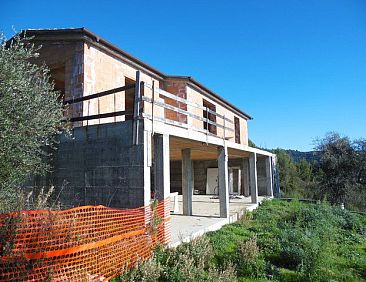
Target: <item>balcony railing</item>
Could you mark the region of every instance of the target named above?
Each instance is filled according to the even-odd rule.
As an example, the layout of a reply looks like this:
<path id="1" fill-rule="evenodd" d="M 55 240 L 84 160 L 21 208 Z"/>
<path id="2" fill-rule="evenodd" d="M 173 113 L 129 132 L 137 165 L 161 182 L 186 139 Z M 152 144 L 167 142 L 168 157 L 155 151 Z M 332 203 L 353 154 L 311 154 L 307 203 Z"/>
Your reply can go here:
<path id="1" fill-rule="evenodd" d="M 71 115 L 68 120 L 74 123 L 74 126 L 87 126 L 89 123 L 76 123 L 93 120 L 99 120 L 101 119 L 120 116 L 131 116 L 137 123 L 141 119 L 147 119 L 158 122 L 200 132 L 204 134 L 221 138 L 232 138 L 234 131 L 234 122 L 231 118 L 226 117 L 224 113 L 217 112 L 196 102 L 181 97 L 154 86 L 154 83 L 151 84 L 141 81 L 139 72 L 136 72 L 136 83 L 115 88 L 90 95 L 71 99 L 64 101 L 64 105 L 74 105 L 80 103 L 84 106 L 88 107 L 85 112 L 89 113 L 89 104 L 83 104 L 87 101 L 98 99 L 98 108 L 97 113 L 93 113 L 89 115 L 81 114 L 74 116 L 75 112 L 71 111 Z M 126 91 L 134 88 L 135 95 L 134 100 L 134 105 L 133 109 L 100 113 L 99 98 Z M 167 117 L 165 109 L 187 117 L 184 122 Z M 208 124 L 218 129 L 216 134 L 212 133 Z M 165 102 L 166 98 L 172 100 L 176 105 L 169 104 Z M 184 104 L 185 109 L 175 106 Z M 135 134 L 138 126 L 134 127 Z M 207 112 L 205 118 L 203 112 Z M 202 102 L 205 97 L 202 95 Z"/>

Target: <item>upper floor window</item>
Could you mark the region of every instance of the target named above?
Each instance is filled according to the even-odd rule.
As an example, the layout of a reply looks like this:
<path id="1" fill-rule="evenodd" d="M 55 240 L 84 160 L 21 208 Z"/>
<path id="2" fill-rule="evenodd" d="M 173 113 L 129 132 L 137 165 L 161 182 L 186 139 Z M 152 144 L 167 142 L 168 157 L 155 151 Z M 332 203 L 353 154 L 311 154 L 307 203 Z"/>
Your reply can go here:
<path id="1" fill-rule="evenodd" d="M 54 84 L 54 90 L 56 90 L 60 92 L 59 100 L 62 101 L 66 100 L 65 99 L 65 67 L 66 66 L 62 65 L 51 69 L 50 72 L 50 77 L 52 82 L 53 80 Z"/>
<path id="2" fill-rule="evenodd" d="M 203 111 L 203 117 L 214 123 L 216 123 L 216 115 L 214 114 L 216 111 L 216 106 L 208 101 L 203 99 L 203 107 L 205 108 Z M 211 133 L 216 135 L 217 133 L 217 128 L 215 124 L 210 123 L 206 120 L 203 121 L 203 126 L 205 130 L 207 130 Z"/>
<path id="3" fill-rule="evenodd" d="M 238 117 L 234 117 L 234 123 L 235 139 L 235 143 L 241 144 L 240 143 L 240 122 Z"/>
<path id="4" fill-rule="evenodd" d="M 135 89 L 133 88 L 125 91 L 125 111 L 128 112 L 125 116 L 125 120 L 132 120 L 133 118 L 134 107 L 135 97 Z M 135 81 L 129 78 L 125 77 L 125 85 L 128 85 L 135 84 Z"/>

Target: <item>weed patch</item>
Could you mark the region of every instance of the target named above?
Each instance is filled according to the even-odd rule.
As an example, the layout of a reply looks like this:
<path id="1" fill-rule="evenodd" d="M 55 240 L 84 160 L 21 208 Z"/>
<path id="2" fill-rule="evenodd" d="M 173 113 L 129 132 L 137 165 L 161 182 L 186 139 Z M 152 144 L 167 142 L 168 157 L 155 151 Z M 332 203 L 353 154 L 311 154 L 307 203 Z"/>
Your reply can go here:
<path id="1" fill-rule="evenodd" d="M 227 225 L 219 230 L 196 239 L 189 243 L 185 243 L 174 249 L 165 249 L 159 248 L 155 253 L 154 258 L 121 276 L 121 281 L 272 281 L 366 281 L 366 222 L 365 217 L 325 204 L 313 204 L 273 200 L 264 202 L 257 210 L 236 223 Z M 133 280 L 130 277 L 138 277 Z"/>

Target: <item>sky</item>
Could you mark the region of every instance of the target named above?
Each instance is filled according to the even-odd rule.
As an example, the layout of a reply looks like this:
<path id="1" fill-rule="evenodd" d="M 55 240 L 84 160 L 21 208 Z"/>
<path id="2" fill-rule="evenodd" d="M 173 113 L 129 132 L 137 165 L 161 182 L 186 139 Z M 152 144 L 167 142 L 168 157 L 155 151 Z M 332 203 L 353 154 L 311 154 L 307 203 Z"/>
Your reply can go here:
<path id="1" fill-rule="evenodd" d="M 327 132 L 334 131 L 353 139 L 366 138 L 366 0 L 278 0 L 204 1 L 196 0 L 174 1 L 99 1 L 80 1 L 0 0 L 0 29 L 8 39 L 13 35 L 13 28 L 18 31 L 29 28 L 58 28 L 85 27 L 124 50 L 166 74 L 191 76 L 253 117 L 248 123 L 250 138 L 256 145 L 267 148 L 284 148 L 305 151 L 313 150 L 315 139 L 324 137 Z"/>

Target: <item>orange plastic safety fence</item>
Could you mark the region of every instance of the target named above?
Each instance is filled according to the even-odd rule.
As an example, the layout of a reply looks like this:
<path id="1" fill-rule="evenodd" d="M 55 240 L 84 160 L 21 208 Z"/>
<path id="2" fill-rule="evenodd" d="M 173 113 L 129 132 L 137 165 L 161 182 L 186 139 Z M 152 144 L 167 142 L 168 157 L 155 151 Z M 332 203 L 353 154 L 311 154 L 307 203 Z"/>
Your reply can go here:
<path id="1" fill-rule="evenodd" d="M 169 198 L 159 202 L 156 207 L 145 207 L 134 209 L 115 209 L 102 206 L 84 206 L 62 211 L 25 211 L 18 213 L 0 214 L 0 280 L 11 281 L 39 281 L 47 279 L 58 281 L 79 281 L 91 280 L 95 277 L 111 278 L 125 270 L 131 268 L 139 261 L 148 259 L 152 255 L 152 251 L 157 244 L 166 244 L 170 241 L 169 214 Z"/>

